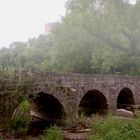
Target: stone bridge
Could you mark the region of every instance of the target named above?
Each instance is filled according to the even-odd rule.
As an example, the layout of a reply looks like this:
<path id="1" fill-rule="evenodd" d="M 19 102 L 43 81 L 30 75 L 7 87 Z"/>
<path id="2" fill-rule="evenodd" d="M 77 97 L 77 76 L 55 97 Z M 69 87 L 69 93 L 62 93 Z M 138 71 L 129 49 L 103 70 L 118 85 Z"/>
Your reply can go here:
<path id="1" fill-rule="evenodd" d="M 38 95 L 33 102 L 36 103 L 38 111 L 42 109 L 38 108 L 38 104 L 41 105 L 44 110 L 48 108 L 48 109 L 51 113 L 52 109 L 59 116 L 60 114 L 62 115 L 67 114 L 72 112 L 76 112 L 78 113 L 82 112 L 89 116 L 95 113 L 103 114 L 107 112 L 107 111 L 111 111 L 113 112 L 118 108 L 122 108 L 126 109 L 131 110 L 133 105 L 139 105 L 140 103 L 140 77 L 123 76 L 113 75 L 101 75 L 81 74 L 77 74 L 51 73 L 47 73 L 45 74 L 36 76 L 33 86 L 33 92 L 31 93 Z"/>
<path id="2" fill-rule="evenodd" d="M 4 76 L 0 74 L 0 82 L 2 83 L 0 89 L 1 100 L 3 100 L 2 98 L 6 94 L 10 94 L 16 85 L 21 83 L 14 81 L 22 81 L 22 78 L 30 78 L 32 82 L 31 84 L 23 83 L 28 86 L 28 90 L 23 91 L 28 93 L 30 101 L 32 102 L 32 111 L 33 109 L 32 115 L 40 113 L 39 115 L 42 114 L 42 117 L 47 116 L 51 118 L 59 118 L 66 115 L 70 113 L 83 113 L 88 116 L 89 116 L 95 113 L 104 114 L 109 111 L 114 112 L 118 108 L 122 108 L 130 110 L 132 109 L 133 105 L 140 105 L 140 77 L 127 76 L 111 75 L 101 75 L 85 74 L 63 73 L 56 73 L 50 72 L 46 73 L 33 73 L 35 74 L 27 73 L 17 74 L 10 79 L 8 76 L 4 83 Z M 12 102 L 13 98 L 8 100 L 5 98 L 6 103 Z"/>

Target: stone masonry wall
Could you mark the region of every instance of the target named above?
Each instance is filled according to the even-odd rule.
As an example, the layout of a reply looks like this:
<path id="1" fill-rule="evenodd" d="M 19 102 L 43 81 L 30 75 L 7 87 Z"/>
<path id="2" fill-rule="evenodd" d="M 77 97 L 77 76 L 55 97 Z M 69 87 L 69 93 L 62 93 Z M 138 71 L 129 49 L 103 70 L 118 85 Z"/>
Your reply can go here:
<path id="1" fill-rule="evenodd" d="M 42 92 L 53 95 L 62 105 L 65 111 L 65 112 L 69 112 L 70 110 L 77 111 L 79 107 L 80 102 L 82 98 L 88 91 L 93 90 L 99 90 L 105 97 L 106 98 L 109 109 L 113 111 L 117 108 L 117 98 L 121 90 L 125 87 L 129 88 L 132 92 L 134 97 L 135 103 L 140 105 L 140 77 L 125 76 L 111 75 L 99 75 L 83 74 L 61 73 L 50 73 L 52 72 L 44 73 L 33 73 L 21 72 L 23 73 L 16 72 L 12 77 L 7 75 L 1 74 L 0 72 L 0 108 L 5 107 L 3 106 L 11 108 L 7 105 L 14 103 L 16 104 L 12 107 L 10 112 L 12 112 L 20 99 L 19 97 L 14 95 L 15 91 L 17 91 L 17 87 L 21 87 L 26 86 L 27 89 L 23 92 L 27 92 L 26 94 L 31 95 L 29 94 L 34 95 L 39 93 Z M 0 114 L 2 115 L 4 110 L 0 109 Z M 20 85 L 24 78 L 24 84 Z M 30 80 L 30 82 L 27 81 Z"/>
<path id="2" fill-rule="evenodd" d="M 84 95 L 89 91 L 94 89 L 98 90 L 105 96 L 110 110 L 114 111 L 117 107 L 117 98 L 120 92 L 124 87 L 128 88 L 132 91 L 134 98 L 136 104 L 140 104 L 140 77 L 125 76 L 109 75 L 99 75 L 81 74 L 77 74 L 57 73 L 46 73 L 39 75 L 37 75 L 35 79 L 33 92 L 36 93 L 42 92 L 51 94 L 58 99 L 63 106 L 65 110 L 75 109 L 75 111 L 77 111 L 81 100 Z"/>

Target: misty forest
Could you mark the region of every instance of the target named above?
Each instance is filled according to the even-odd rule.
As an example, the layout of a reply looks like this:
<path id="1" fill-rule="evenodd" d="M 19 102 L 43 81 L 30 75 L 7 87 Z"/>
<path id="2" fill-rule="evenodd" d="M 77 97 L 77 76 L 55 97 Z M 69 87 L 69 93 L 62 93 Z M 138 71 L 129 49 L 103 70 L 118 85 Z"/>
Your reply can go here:
<path id="1" fill-rule="evenodd" d="M 25 42 L 13 42 L 8 49 L 3 47 L 0 51 L 0 70 L 15 70 L 40 71 L 70 72 L 79 73 L 108 74 L 140 75 L 140 33 L 140 3 L 139 1 L 134 5 L 128 3 L 121 0 L 106 0 L 102 1 L 90 0 L 69 0 L 66 4 L 66 12 L 64 17 L 62 17 L 61 22 L 57 22 L 54 26 L 52 32 L 48 35 L 41 35 L 37 38 L 32 38 Z"/>

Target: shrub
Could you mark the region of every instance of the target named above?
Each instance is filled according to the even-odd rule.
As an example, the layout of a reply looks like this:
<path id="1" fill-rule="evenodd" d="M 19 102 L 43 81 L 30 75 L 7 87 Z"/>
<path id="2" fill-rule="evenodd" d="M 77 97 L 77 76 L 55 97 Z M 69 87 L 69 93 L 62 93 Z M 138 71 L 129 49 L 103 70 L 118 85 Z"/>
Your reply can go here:
<path id="1" fill-rule="evenodd" d="M 10 123 L 9 127 L 10 131 L 14 132 L 19 133 L 27 131 L 29 124 L 30 120 L 29 113 L 30 106 L 27 100 L 23 101 L 20 103 L 20 104 L 15 110 L 13 114 L 13 117 L 11 119 L 9 125 Z"/>
<path id="2" fill-rule="evenodd" d="M 83 114 L 78 115 L 74 113 L 71 114 L 66 116 L 65 121 L 66 126 L 69 128 L 76 126 L 78 124 L 82 124 L 86 126 L 87 124 L 87 117 Z"/>
<path id="3" fill-rule="evenodd" d="M 92 126 L 93 131 L 92 131 L 93 133 L 90 139 L 91 140 L 125 140 L 123 139 L 132 140 L 138 140 L 140 139 L 140 135 L 139 130 L 140 126 L 138 126 L 140 123 L 135 123 L 139 121 L 138 120 L 134 120 L 136 119 L 130 121 L 117 119 L 113 118 L 110 114 L 108 117 L 103 120 L 103 119 L 96 118 L 94 121 L 93 128 Z"/>
<path id="4" fill-rule="evenodd" d="M 41 140 L 63 140 L 64 139 L 62 134 L 61 134 L 60 130 L 57 126 L 53 125 L 55 126 L 52 126 L 46 130 L 42 136 L 41 137 L 40 136 Z"/>

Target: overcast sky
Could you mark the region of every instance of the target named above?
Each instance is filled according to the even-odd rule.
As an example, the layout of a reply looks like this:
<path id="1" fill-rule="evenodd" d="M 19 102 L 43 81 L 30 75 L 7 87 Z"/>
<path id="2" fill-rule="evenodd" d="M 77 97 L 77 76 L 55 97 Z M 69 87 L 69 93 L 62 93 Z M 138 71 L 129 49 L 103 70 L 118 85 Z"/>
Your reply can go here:
<path id="1" fill-rule="evenodd" d="M 0 0 L 0 47 L 4 46 L 8 46 L 11 43 L 15 41 L 27 41 L 29 38 L 36 37 L 40 34 L 44 33 L 44 27 L 45 23 L 50 22 L 54 22 L 59 20 L 62 15 L 64 15 L 65 11 L 65 6 L 64 8 L 65 2 L 67 0 Z"/>

